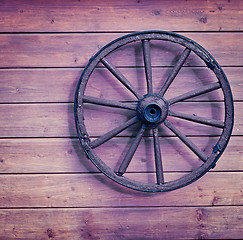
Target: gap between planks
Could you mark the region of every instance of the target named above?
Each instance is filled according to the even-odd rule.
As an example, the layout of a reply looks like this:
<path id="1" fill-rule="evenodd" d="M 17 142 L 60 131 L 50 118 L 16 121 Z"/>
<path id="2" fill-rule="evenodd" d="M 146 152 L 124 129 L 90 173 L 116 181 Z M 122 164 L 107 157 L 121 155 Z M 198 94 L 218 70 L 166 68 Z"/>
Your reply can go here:
<path id="1" fill-rule="evenodd" d="M 200 208 L 198 207 L 207 208 L 220 208 L 225 207 L 223 208 L 239 207 L 243 207 L 240 203 L 239 205 L 236 204 L 232 205 L 200 205 L 180 206 L 176 205 L 162 206 L 161 205 L 155 206 L 156 205 L 150 206 L 145 206 L 147 205 L 141 206 L 143 205 L 137 206 L 96 206 L 88 207 L 90 206 L 84 207 L 58 207 L 0 207 L 1 210 L 68 210 L 75 209 L 73 210 L 93 209 L 141 209 L 145 208 L 147 209 L 149 208 L 154 209 L 159 208 L 163 209 L 174 208 L 182 209 L 180 208 L 189 208 L 187 209 L 194 208 Z M 154 193 L 157 194 L 162 194 L 160 193 Z"/>
<path id="2" fill-rule="evenodd" d="M 124 31 L 124 30 L 119 31 L 115 31 L 111 30 L 112 31 L 63 31 L 65 32 L 59 31 L 55 32 L 53 31 L 49 32 L 45 31 L 41 32 L 35 31 L 23 32 L 25 31 L 13 32 L 0 32 L 0 35 L 50 35 L 57 34 L 55 35 L 76 34 L 130 34 L 138 32 L 143 32 L 143 30 Z M 213 30 L 209 30 L 201 31 L 197 30 L 187 31 L 178 31 L 175 30 L 171 31 L 165 31 L 168 32 L 180 34 L 185 33 L 191 34 L 189 33 L 201 33 L 205 34 L 222 33 L 226 34 L 235 33 L 243 33 L 243 31 L 241 30 L 219 30 L 221 31 Z M 149 30 L 144 30 L 147 31 L 151 31 Z"/>

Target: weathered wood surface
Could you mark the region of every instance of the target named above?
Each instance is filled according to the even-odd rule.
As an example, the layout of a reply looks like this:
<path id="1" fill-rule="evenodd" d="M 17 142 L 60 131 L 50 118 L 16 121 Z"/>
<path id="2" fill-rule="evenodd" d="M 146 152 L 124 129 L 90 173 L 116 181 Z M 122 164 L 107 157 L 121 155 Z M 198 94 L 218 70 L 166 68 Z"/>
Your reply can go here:
<path id="1" fill-rule="evenodd" d="M 64 103 L 58 104 L 0 104 L 0 136 L 3 137 L 76 137 L 77 135 L 74 122 L 73 104 L 69 103 Z M 85 121 L 89 135 L 92 136 L 99 136 L 107 132 L 125 122 L 136 114 L 134 111 L 116 109 L 104 107 L 99 107 L 103 110 L 97 110 L 96 106 L 91 106 L 86 112 L 85 117 Z M 197 114 L 197 115 L 220 120 L 223 115 L 223 107 L 222 103 L 208 103 L 181 103 L 175 109 L 186 112 Z M 170 117 L 187 135 L 209 135 L 220 134 L 220 129 Z M 235 125 L 233 131 L 233 135 L 242 135 L 243 133 L 242 110 L 242 102 L 235 102 Z M 134 135 L 138 125 L 136 125 L 121 133 L 121 135 L 126 136 Z M 163 127 L 162 135 L 173 135 L 170 131 Z"/>
<path id="2" fill-rule="evenodd" d="M 0 234 L 0 239 L 36 239 L 36 235 L 40 239 L 105 239 L 109 240 L 130 239 L 143 239 L 148 240 L 171 239 L 237 239 L 241 237 L 242 231 L 242 226 L 243 210 L 242 206 L 234 206 L 230 207 L 186 207 L 182 208 L 170 207 L 151 207 L 129 208 L 104 208 L 45 209 L 10 209 L 2 210 L 0 214 L 0 225 L 5 227 Z"/>
<path id="3" fill-rule="evenodd" d="M 33 2 L 28 0 L 20 1 L 9 1 L 2 1 L 0 5 L 0 30 L 3 32 L 71 32 L 75 31 L 82 32 L 91 31 L 95 32 L 104 31 L 126 31 L 158 29 L 163 29 L 169 31 L 231 31 L 237 31 L 242 30 L 242 16 L 241 11 L 242 7 L 241 2 L 236 0 L 226 1 L 221 0 L 216 2 L 212 1 L 208 2 L 201 1 L 199 5 L 197 1 L 179 1 L 174 0 L 161 2 L 156 0 L 148 1 L 133 0 L 133 1 L 126 0 L 119 2 L 112 0 L 108 2 L 104 0 L 95 2 L 86 0 L 71 2 L 67 0 L 60 2 L 56 0 L 49 2 L 49 0 Z"/>
<path id="4" fill-rule="evenodd" d="M 90 161 L 86 157 L 82 150 L 78 139 L 61 138 L 59 139 L 24 139 L 0 139 L 0 171 L 5 174 L 10 173 L 85 173 L 98 171 Z M 178 144 L 177 138 L 167 138 L 160 141 L 164 144 L 161 146 L 162 150 L 164 171 L 185 171 L 191 169 L 199 164 L 194 155 L 187 150 L 183 144 Z M 241 137 L 232 137 L 228 146 L 215 167 L 212 171 L 243 171 L 242 146 Z M 114 138 L 105 144 L 103 147 L 96 150 L 97 154 L 110 166 L 114 167 L 121 154 L 126 147 L 129 141 L 124 138 Z M 153 148 L 148 146 L 151 140 L 149 142 L 142 140 L 140 150 L 134 157 L 134 159 L 131 163 L 128 170 L 133 172 L 138 171 L 154 171 Z M 208 142 L 212 145 L 211 141 L 217 139 L 213 137 L 211 138 L 193 138 L 193 141 L 202 149 L 204 145 Z"/>
<path id="5" fill-rule="evenodd" d="M 241 239 L 243 230 L 242 187 L 243 180 L 242 127 L 243 112 L 242 107 L 242 2 L 236 0 L 200 1 L 158 1 L 154 0 L 92 1 L 85 0 L 79 1 L 56 0 L 28 1 L 7 0 L 0 2 L 0 178 L 0 239 L 160 239 L 200 239 L 204 238 L 219 239 L 232 238 Z M 152 29 L 175 31 L 196 41 L 208 50 L 223 67 L 233 91 L 235 110 L 235 123 L 232 137 L 227 148 L 214 169 L 193 184 L 171 192 L 155 194 L 137 192 L 118 185 L 100 173 L 86 157 L 79 143 L 74 125 L 73 106 L 75 88 L 84 67 L 92 56 L 103 46 L 112 40 L 131 32 Z M 191 151 L 168 131 L 160 130 L 161 136 L 168 136 L 160 138 L 166 180 L 174 179 L 202 164 Z M 203 86 L 216 80 L 202 61 L 191 54 L 166 95 L 169 98 Z M 128 47 L 120 49 L 109 58 L 142 94 L 146 90 L 141 44 L 132 44 Z M 153 69 L 154 91 L 159 90 L 183 49 L 172 44 L 151 41 L 151 48 Z M 97 70 L 87 87 L 87 95 L 109 99 L 134 100 L 104 67 Z M 85 113 L 87 127 L 94 138 L 127 120 L 131 113 L 125 111 L 100 108 L 105 110 L 97 112 L 97 106 L 89 106 Z M 128 168 L 127 176 L 147 182 L 155 182 L 153 150 L 151 146 L 152 137 L 145 137 Z M 222 106 L 222 95 L 218 90 L 207 95 L 198 97 L 176 106 L 178 111 L 189 112 L 215 119 L 221 119 L 224 114 Z M 94 150 L 108 165 L 115 169 L 123 157 L 130 143 L 129 137 L 137 127 L 134 127 Z M 194 143 L 205 152 L 210 154 L 220 131 L 182 120 L 174 121 L 185 134 L 189 134 Z"/>
<path id="6" fill-rule="evenodd" d="M 76 86 L 83 70 L 83 68 L 77 69 L 61 69 L 56 68 L 52 69 L 5 69 L 0 70 L 0 103 L 26 103 L 30 102 L 34 103 L 53 102 L 73 102 Z M 112 99 L 122 100 L 126 98 L 131 99 L 131 97 L 126 89 L 110 74 L 104 69 L 100 69 L 94 72 L 94 75 L 88 84 L 87 91 L 87 95 Z M 211 72 L 208 68 L 202 68 L 183 68 L 180 72 L 174 83 L 170 88 L 167 95 L 167 98 L 178 95 L 209 83 L 215 79 Z M 243 91 L 242 79 L 243 69 L 242 67 L 225 67 L 223 68 L 230 83 L 234 97 L 234 100 L 243 100 L 242 90 Z M 145 92 L 146 87 L 145 82 L 144 68 L 133 69 L 123 68 L 120 70 L 135 87 L 139 87 L 140 92 Z M 158 91 L 162 83 L 166 78 L 171 68 L 155 68 L 153 71 L 153 78 L 154 90 Z M 213 91 L 208 99 L 208 95 L 195 98 L 197 100 L 210 100 L 218 97 Z"/>
<path id="7" fill-rule="evenodd" d="M 0 67 L 8 68 L 25 67 L 82 67 L 86 65 L 91 57 L 103 46 L 124 34 L 103 33 L 99 34 L 95 33 L 81 34 L 0 34 L 0 47 L 1 51 L 0 60 Z M 186 36 L 197 42 L 208 50 L 218 61 L 221 66 L 242 66 L 242 33 L 182 33 Z M 155 65 L 164 66 L 170 65 L 175 59 L 181 53 L 183 49 L 175 44 L 163 43 L 163 45 L 156 46 L 157 42 L 152 49 L 152 61 Z M 122 48 L 111 58 L 115 65 L 124 66 L 139 66 L 143 65 L 141 46 L 131 44 L 130 47 Z M 192 53 L 188 59 L 190 65 L 197 66 L 206 65 L 202 61 L 194 58 Z M 159 46 L 163 47 L 161 51 L 164 54 L 158 54 Z"/>
<path id="8" fill-rule="evenodd" d="M 115 183 L 102 174 L 34 174 L 0 175 L 0 208 L 9 207 L 96 207 L 153 206 L 190 206 L 239 205 L 243 204 L 242 192 L 243 186 L 243 172 L 236 173 L 208 173 L 200 179 L 186 187 L 171 192 L 163 193 L 143 193 L 130 190 Z M 125 176 L 134 179 L 144 181 L 155 182 L 155 174 L 130 173 Z M 177 179 L 183 173 L 165 173 L 165 179 Z M 224 182 L 222 185 L 222 178 Z"/>

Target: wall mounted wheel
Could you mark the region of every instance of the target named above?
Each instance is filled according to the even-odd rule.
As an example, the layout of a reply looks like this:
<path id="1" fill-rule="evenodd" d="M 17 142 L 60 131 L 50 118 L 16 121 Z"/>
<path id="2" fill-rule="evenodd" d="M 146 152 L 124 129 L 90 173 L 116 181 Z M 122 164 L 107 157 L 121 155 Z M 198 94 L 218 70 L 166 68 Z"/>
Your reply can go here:
<path id="1" fill-rule="evenodd" d="M 232 132 L 234 115 L 233 110 L 233 101 L 229 83 L 222 69 L 213 57 L 202 47 L 192 40 L 180 35 L 173 33 L 161 31 L 147 31 L 130 34 L 117 39 L 111 42 L 97 52 L 90 60 L 83 72 L 77 87 L 75 98 L 75 119 L 78 135 L 82 146 L 87 156 L 97 168 L 109 178 L 122 185 L 136 190 L 148 192 L 160 192 L 169 191 L 183 187 L 195 181 L 215 166 L 216 162 L 224 151 L 227 145 Z M 186 172 L 184 175 L 172 180 L 166 180 L 163 165 L 163 152 L 161 149 L 160 139 L 164 136 L 160 136 L 160 128 L 165 128 L 171 132 L 201 163 L 198 167 Z M 177 76 L 191 53 L 203 61 L 208 71 L 212 71 L 216 81 L 210 83 L 170 98 L 166 98 L 166 93 L 169 88 L 176 83 Z M 145 75 L 145 79 L 140 79 L 146 83 L 146 93 L 142 95 L 139 91 L 122 72 L 122 71 L 109 60 L 109 55 L 116 51 L 125 47 L 132 43 L 137 44 L 141 47 Z M 129 111 L 129 119 L 118 126 L 95 138 L 90 137 L 90 134 L 87 129 L 84 118 L 84 114 L 86 105 L 95 105 L 97 106 L 125 110 Z M 172 43 L 178 45 L 183 49 L 182 53 L 178 56 L 175 63 L 171 69 L 169 75 L 160 87 L 158 91 L 155 91 L 153 85 L 153 70 L 151 45 L 152 41 L 163 41 Z M 134 96 L 135 101 L 114 100 L 106 98 L 91 96 L 86 88 L 94 70 L 103 67 L 114 76 L 114 81 L 118 81 L 122 86 Z M 145 132 L 151 132 L 153 153 L 155 182 L 141 182 L 135 179 L 131 179 L 125 175 L 128 168 L 134 157 L 142 138 L 145 136 Z M 222 102 L 224 110 L 224 115 L 223 119 L 213 119 L 202 116 L 180 112 L 173 110 L 173 106 L 179 103 L 188 101 L 193 98 L 209 94 L 216 90 L 221 92 L 223 96 Z M 106 143 L 134 125 L 137 125 L 136 131 L 130 141 L 129 146 L 123 158 L 115 169 L 107 165 L 98 155 L 94 150 Z M 193 123 L 209 126 L 220 130 L 216 144 L 211 146 L 211 152 L 207 153 L 195 144 L 193 140 L 176 126 L 171 119 L 180 119 Z M 173 159 L 176 166 L 176 155 Z M 101 117 L 100 122 L 104 121 Z"/>

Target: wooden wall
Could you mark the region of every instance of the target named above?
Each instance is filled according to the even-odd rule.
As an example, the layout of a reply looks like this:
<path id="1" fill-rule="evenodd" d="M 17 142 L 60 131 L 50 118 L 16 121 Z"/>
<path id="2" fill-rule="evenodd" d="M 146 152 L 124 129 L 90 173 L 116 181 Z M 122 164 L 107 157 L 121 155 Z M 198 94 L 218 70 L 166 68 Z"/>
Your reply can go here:
<path id="1" fill-rule="evenodd" d="M 243 117 L 243 88 L 242 79 L 243 71 L 242 16 L 243 6 L 242 1 L 234 0 L 201 1 L 191 0 L 182 1 L 136 0 L 96 0 L 92 1 L 84 0 L 71 1 L 67 0 L 20 0 L 1 0 L 0 5 L 0 207 L 0 239 L 168 239 L 243 238 L 243 159 L 242 155 Z M 235 124 L 232 137 L 228 146 L 216 167 L 199 180 L 188 186 L 172 192 L 152 194 L 138 192 L 124 188 L 108 179 L 89 163 L 80 146 L 75 129 L 73 115 L 73 104 L 76 85 L 84 66 L 88 63 L 89 58 L 102 46 L 116 38 L 130 32 L 151 29 L 174 31 L 191 38 L 206 48 L 217 60 L 225 72 L 232 88 L 235 104 Z M 167 156 L 181 158 L 175 150 L 168 148 Z M 102 154 L 109 158 L 109 150 L 113 147 L 108 145 L 107 149 Z M 175 175 L 180 173 L 170 172 Z"/>

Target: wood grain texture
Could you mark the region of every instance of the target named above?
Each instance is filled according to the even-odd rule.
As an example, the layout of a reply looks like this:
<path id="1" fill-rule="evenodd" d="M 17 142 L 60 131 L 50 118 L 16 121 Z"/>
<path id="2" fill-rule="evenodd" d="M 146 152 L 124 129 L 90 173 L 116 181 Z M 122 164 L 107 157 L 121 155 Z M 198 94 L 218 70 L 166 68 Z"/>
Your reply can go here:
<path id="1" fill-rule="evenodd" d="M 76 137 L 77 135 L 74 122 L 73 104 L 61 103 L 63 104 L 0 104 L 0 136 L 3 137 Z M 135 112 L 128 110 L 123 110 L 104 107 L 99 108 L 99 112 L 95 107 L 92 106 L 87 109 L 85 116 L 85 123 L 90 136 L 99 136 L 107 132 L 123 123 L 136 114 Z M 224 116 L 222 103 L 208 103 L 182 103 L 174 107 L 173 109 L 178 109 L 185 112 L 214 119 L 219 119 Z M 220 129 L 170 117 L 171 120 L 183 130 L 186 134 L 193 135 L 209 135 L 220 134 Z M 243 112 L 239 110 L 243 107 L 241 102 L 235 102 L 235 126 L 233 131 L 233 135 L 242 135 Z M 124 136 L 134 135 L 135 134 L 138 124 L 121 133 Z M 163 127 L 161 127 L 161 135 L 172 135 L 170 131 Z"/>
<path id="2" fill-rule="evenodd" d="M 21 103 L 30 102 L 34 103 L 43 102 L 73 102 L 74 100 L 75 89 L 83 69 L 61 69 L 56 68 L 52 69 L 8 69 L 0 70 L 0 102 L 17 103 Z"/>
<path id="3" fill-rule="evenodd" d="M 143 193 L 128 189 L 117 184 L 102 174 L 44 174 L 0 175 L 0 191 L 1 195 L 0 202 L 0 207 L 11 207 L 15 208 L 26 207 L 98 207 L 159 206 L 188 206 L 241 205 L 243 204 L 242 194 L 243 180 L 243 173 L 207 173 L 207 175 L 198 180 L 194 183 L 186 187 L 171 192 L 155 194 L 149 193 Z M 143 181 L 156 182 L 155 178 L 155 174 L 129 173 L 127 176 L 138 181 Z M 172 179 L 178 179 L 183 173 L 165 173 L 165 181 Z"/>
<path id="4" fill-rule="evenodd" d="M 1 132 L 1 137 L 10 137 L 11 135 L 15 137 L 44 137 L 57 136 L 61 137 L 68 136 L 76 136 L 76 132 L 74 124 L 73 108 L 73 104 L 35 104 L 27 105 L 29 104 L 11 105 L 0 105 L 1 119 L 0 121 L 2 125 Z M 24 134 L 20 133 L 24 131 Z"/>
<path id="5" fill-rule="evenodd" d="M 0 173 L 12 173 L 80 173 L 99 172 L 96 168 L 86 157 L 82 150 L 78 139 L 65 139 L 0 139 Z M 161 146 L 164 170 L 167 171 L 188 171 L 198 166 L 201 162 L 197 160 L 195 156 L 181 143 L 175 138 L 166 138 L 160 140 L 163 145 Z M 241 137 L 232 137 L 228 146 L 215 167 L 212 171 L 243 171 L 243 165 L 241 141 Z M 118 161 L 124 154 L 125 150 L 129 144 L 129 140 L 124 138 L 114 138 L 95 151 L 100 157 L 104 161 L 111 167 L 116 167 Z M 139 150 L 135 155 L 127 171 L 138 172 L 154 171 L 154 165 L 153 150 L 151 146 L 151 139 L 143 139 Z M 210 145 L 209 150 L 211 150 L 216 137 L 207 138 L 203 138 L 193 138 L 193 141 L 202 149 L 208 142 Z"/>
<path id="6" fill-rule="evenodd" d="M 243 4 L 237 0 L 198 1 L 116 0 L 79 1 L 59 0 L 43 0 L 29 1 L 6 0 L 0 2 L 0 204 L 0 239 L 119 239 L 137 240 L 142 239 L 242 239 L 243 204 L 242 200 L 243 178 L 242 138 L 243 134 L 242 89 L 242 14 Z M 152 29 L 174 31 L 190 38 L 199 43 L 213 55 L 225 71 L 233 91 L 235 110 L 235 123 L 232 137 L 228 146 L 214 168 L 197 181 L 183 188 L 170 192 L 155 194 L 139 192 L 122 187 L 101 174 L 86 157 L 78 140 L 74 123 L 73 105 L 75 89 L 82 71 L 89 60 L 102 46 L 119 37 L 132 32 Z M 160 138 L 162 158 L 166 181 L 173 180 L 202 164 L 191 151 L 170 132 L 160 127 Z M 129 79 L 140 94 L 145 94 L 146 85 L 143 60 L 142 43 L 137 43 L 119 49 L 106 59 L 112 63 Z M 186 62 L 165 96 L 168 99 L 216 81 L 205 63 L 191 53 Z M 184 49 L 173 44 L 150 41 L 154 92 L 159 90 Z M 121 124 L 134 114 L 130 111 L 101 107 L 99 111 L 97 106 L 87 104 L 85 114 L 87 128 L 93 139 Z M 87 90 L 89 96 L 115 100 L 135 100 L 104 67 L 100 65 L 88 83 Z M 148 131 L 142 140 L 125 176 L 145 182 L 155 182 L 154 155 L 151 145 L 152 138 Z M 223 95 L 217 90 L 210 93 L 173 106 L 175 111 L 222 120 L 224 113 L 222 106 Z M 136 125 L 94 150 L 113 170 L 118 168 L 131 143 L 130 135 L 135 136 Z M 176 119 L 169 119 L 198 146 L 205 154 L 209 154 L 217 141 L 220 130 Z"/>
<path id="7" fill-rule="evenodd" d="M 5 34 L 0 34 L 0 48 L 2 49 L 0 57 L 0 67 L 16 68 L 17 67 L 82 67 L 86 65 L 91 57 L 103 46 L 115 39 L 124 35 L 123 33 L 115 34 L 100 34 L 95 33 L 91 34 Z M 222 66 L 242 66 L 242 57 L 241 53 L 243 48 L 241 43 L 242 33 L 182 33 L 186 36 L 197 42 L 208 50 Z M 174 44 L 164 43 L 161 45 L 156 42 L 155 46 L 151 49 L 152 61 L 155 65 L 164 66 L 169 66 L 183 50 L 181 47 Z M 131 44 L 130 46 L 126 46 L 126 49 L 122 48 L 112 55 L 111 59 L 115 65 L 124 66 L 143 66 L 142 51 L 140 45 Z M 207 65 L 197 58 L 192 54 L 187 60 L 195 66 Z M 160 48 L 163 54 L 158 53 Z"/>
<path id="8" fill-rule="evenodd" d="M 84 69 L 61 69 L 56 68 L 52 69 L 5 69 L 0 70 L 0 103 L 26 103 L 31 102 L 35 103 L 52 102 L 73 102 L 75 93 L 76 86 L 83 70 Z M 95 70 L 88 83 L 86 94 L 90 96 L 121 100 L 126 99 L 132 99 L 130 95 L 123 85 L 119 84 L 115 78 L 104 69 Z M 200 88 L 205 84 L 210 84 L 215 78 L 209 69 L 197 67 L 191 68 L 185 68 L 182 69 L 167 93 L 166 97 L 170 98 L 196 88 Z M 243 67 L 225 67 L 224 70 L 229 81 L 232 89 L 234 100 L 243 100 L 242 92 L 243 88 L 241 82 L 243 71 Z M 123 68 L 120 70 L 135 87 L 139 89 L 139 92 L 144 93 L 146 88 L 145 81 L 144 68 L 135 69 Z M 153 68 L 153 78 L 154 90 L 158 91 L 168 75 L 171 68 Z M 207 101 L 217 99 L 222 96 L 214 92 L 205 96 L 201 96 L 190 100 L 196 100 Z"/>
<path id="9" fill-rule="evenodd" d="M 237 31 L 242 30 L 242 16 L 241 14 L 242 6 L 239 1 L 235 0 L 232 1 L 202 2 L 199 5 L 197 1 L 163 1 L 163 3 L 155 0 L 149 1 L 126 0 L 118 3 L 114 0 L 108 2 L 103 0 L 102 1 L 92 2 L 87 0 L 73 2 L 67 1 L 39 1 L 35 2 L 27 0 L 20 2 L 16 0 L 14 1 L 5 1 L 0 4 L 0 28 L 2 32 L 71 32 L 76 31 L 80 32 L 115 31 L 134 31 L 151 29 L 151 25 L 155 29 L 160 29 L 172 31 Z"/>
<path id="10" fill-rule="evenodd" d="M 92 208 L 84 209 L 77 208 L 73 209 L 13 209 L 1 210 L 0 224 L 5 227 L 0 229 L 0 237 L 3 239 L 36 239 L 36 235 L 40 239 L 105 239 L 109 240 L 128 239 L 143 239 L 147 240 L 172 239 L 236 239 L 241 238 L 243 210 L 242 206 L 234 207 L 188 207 L 182 208 L 172 207 L 160 208 L 162 207 L 136 208 L 118 208 L 96 209 Z"/>

